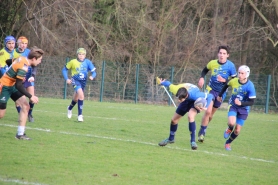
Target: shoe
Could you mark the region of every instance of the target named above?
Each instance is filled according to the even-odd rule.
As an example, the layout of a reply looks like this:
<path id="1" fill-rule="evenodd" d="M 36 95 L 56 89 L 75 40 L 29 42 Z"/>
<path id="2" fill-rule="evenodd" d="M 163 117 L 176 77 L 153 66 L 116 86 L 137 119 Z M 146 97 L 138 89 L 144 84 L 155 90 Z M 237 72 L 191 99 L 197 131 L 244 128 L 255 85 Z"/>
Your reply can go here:
<path id="1" fill-rule="evenodd" d="M 200 136 L 199 134 L 198 140 L 199 142 L 203 143 L 204 141 L 205 136 L 202 134 Z"/>
<path id="2" fill-rule="evenodd" d="M 224 131 L 224 139 L 227 139 L 230 135 L 232 131 L 228 128 Z"/>
<path id="3" fill-rule="evenodd" d="M 78 122 L 83 122 L 83 115 L 79 115 L 78 118 Z"/>
<path id="4" fill-rule="evenodd" d="M 196 142 L 191 142 L 191 146 L 192 150 L 197 150 L 197 146 Z"/>
<path id="5" fill-rule="evenodd" d="M 162 146 L 166 146 L 168 143 L 171 144 L 175 142 L 174 140 L 169 140 L 168 138 L 162 141 L 157 145 Z"/>
<path id="6" fill-rule="evenodd" d="M 32 139 L 27 136 L 26 136 L 25 132 L 23 135 L 20 135 L 16 134 L 15 138 L 19 140 L 30 140 Z"/>
<path id="7" fill-rule="evenodd" d="M 30 114 L 28 114 L 28 121 L 30 122 L 34 122 L 34 119 L 32 115 Z"/>
<path id="8" fill-rule="evenodd" d="M 225 144 L 225 149 L 228 151 L 232 150 L 231 149 L 230 142 L 229 144 Z"/>
<path id="9" fill-rule="evenodd" d="M 72 110 L 70 110 L 68 109 L 69 107 L 67 109 L 67 117 L 70 119 L 72 116 Z"/>

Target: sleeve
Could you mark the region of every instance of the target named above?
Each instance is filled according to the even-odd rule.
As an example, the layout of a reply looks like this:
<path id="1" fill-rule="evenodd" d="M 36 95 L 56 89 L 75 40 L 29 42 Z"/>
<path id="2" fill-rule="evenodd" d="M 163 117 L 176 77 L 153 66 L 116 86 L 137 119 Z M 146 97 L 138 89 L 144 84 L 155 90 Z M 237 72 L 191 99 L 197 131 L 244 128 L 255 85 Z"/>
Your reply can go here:
<path id="1" fill-rule="evenodd" d="M 227 82 L 225 84 L 218 95 L 219 97 L 223 97 L 221 96 L 225 93 L 229 86 Z"/>
<path id="2" fill-rule="evenodd" d="M 203 79 L 208 72 L 210 70 L 206 67 L 202 70 L 201 75 L 201 76 Z"/>
<path id="3" fill-rule="evenodd" d="M 32 66 L 32 72 L 31 76 L 34 77 L 36 76 L 37 68 L 35 65 L 33 68 Z"/>
<path id="4" fill-rule="evenodd" d="M 15 86 L 17 90 L 30 99 L 32 96 L 31 94 L 27 92 L 23 85 L 23 80 L 21 79 L 16 78 L 16 81 Z"/>
<path id="5" fill-rule="evenodd" d="M 231 62 L 231 77 L 233 78 L 237 76 L 237 72 L 234 64 Z"/>
<path id="6" fill-rule="evenodd" d="M 92 62 L 90 60 L 89 70 L 91 71 L 93 79 L 94 78 L 96 77 L 96 69 Z"/>
<path id="7" fill-rule="evenodd" d="M 65 65 L 62 70 L 62 73 L 65 80 L 69 79 L 68 78 L 68 70 Z"/>

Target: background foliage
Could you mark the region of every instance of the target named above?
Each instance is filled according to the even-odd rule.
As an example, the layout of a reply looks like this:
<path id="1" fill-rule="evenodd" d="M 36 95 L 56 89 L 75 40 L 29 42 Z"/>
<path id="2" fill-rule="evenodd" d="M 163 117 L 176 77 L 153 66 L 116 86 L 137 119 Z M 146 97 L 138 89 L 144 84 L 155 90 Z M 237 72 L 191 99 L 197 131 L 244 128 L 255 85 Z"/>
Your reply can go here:
<path id="1" fill-rule="evenodd" d="M 272 74 L 272 86 L 274 90 L 271 97 L 277 107 L 277 100 L 278 70 L 278 52 L 277 48 L 278 40 L 277 24 L 278 16 L 278 0 L 268 0 L 139 0 L 51 0 L 47 1 L 37 0 L 11 0 L 1 2 L 0 11 L 0 40 L 11 34 L 17 37 L 23 34 L 29 38 L 30 46 L 36 45 L 44 49 L 48 56 L 65 56 L 73 57 L 78 47 L 85 47 L 88 51 L 88 57 L 96 61 L 103 60 L 128 64 L 145 64 L 154 69 L 158 66 L 174 66 L 178 71 L 180 78 L 178 82 L 184 81 L 188 69 L 202 69 L 209 60 L 216 58 L 217 49 L 222 43 L 231 47 L 230 59 L 238 66 L 244 64 L 250 65 L 251 74 L 262 75 Z"/>

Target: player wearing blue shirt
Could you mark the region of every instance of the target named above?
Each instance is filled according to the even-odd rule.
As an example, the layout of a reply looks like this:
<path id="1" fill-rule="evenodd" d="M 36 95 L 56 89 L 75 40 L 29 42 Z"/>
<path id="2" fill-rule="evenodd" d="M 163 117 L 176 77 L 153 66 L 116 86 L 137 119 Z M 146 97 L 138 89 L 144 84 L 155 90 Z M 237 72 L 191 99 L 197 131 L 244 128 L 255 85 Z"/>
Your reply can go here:
<path id="1" fill-rule="evenodd" d="M 79 48 L 77 51 L 77 59 L 73 59 L 66 64 L 62 71 L 63 76 L 67 83 L 68 84 L 72 84 L 74 88 L 74 93 L 73 98 L 70 105 L 68 107 L 68 112 L 67 114 L 68 118 L 72 118 L 72 108 L 76 105 L 74 104 L 78 103 L 78 120 L 79 122 L 83 122 L 83 117 L 82 113 L 84 97 L 84 90 L 86 85 L 88 73 L 89 71 L 93 74 L 88 79 L 93 80 L 96 76 L 96 69 L 92 62 L 88 59 L 84 58 L 86 57 L 86 50 L 83 48 Z M 68 70 L 72 71 L 71 72 L 71 79 L 68 78 Z"/>
<path id="2" fill-rule="evenodd" d="M 211 60 L 203 70 L 201 74 L 201 78 L 199 80 L 198 85 L 201 89 L 202 88 L 204 84 L 204 78 L 208 71 L 211 71 L 211 77 L 208 85 L 207 86 L 206 91 L 213 95 L 214 96 L 213 101 L 208 107 L 204 114 L 202 119 L 202 123 L 198 133 L 198 141 L 203 143 L 206 132 L 207 127 L 217 109 L 221 106 L 222 101 L 217 101 L 217 97 L 220 91 L 230 78 L 234 78 L 236 75 L 236 70 L 235 65 L 231 61 L 227 59 L 229 56 L 229 47 L 227 46 L 219 46 L 218 51 L 218 60 Z M 225 99 L 226 93 L 224 93 L 223 96 L 223 100 Z"/>
<path id="3" fill-rule="evenodd" d="M 171 84 L 169 81 L 166 81 L 161 79 L 157 79 L 157 83 L 166 87 L 169 87 L 169 91 L 173 93 L 178 99 L 180 103 L 176 111 L 171 120 L 170 127 L 170 134 L 168 138 L 162 141 L 157 145 L 162 146 L 166 146 L 169 142 L 170 144 L 175 142 L 175 134 L 177 130 L 179 120 L 188 112 L 189 129 L 190 133 L 190 138 L 191 136 L 190 142 L 192 150 L 197 150 L 197 145 L 195 141 L 195 136 L 196 128 L 195 117 L 201 110 L 205 110 L 207 107 L 203 108 L 197 107 L 194 106 L 194 101 L 200 97 L 205 98 L 207 101 L 207 106 L 211 104 L 210 103 L 213 97 L 211 94 L 208 94 L 200 91 L 198 87 L 192 84 L 188 83 L 184 83 L 176 85 Z"/>
<path id="4" fill-rule="evenodd" d="M 246 119 L 247 119 L 250 107 L 254 104 L 254 101 L 256 97 L 256 93 L 254 85 L 248 78 L 250 74 L 250 70 L 248 66 L 244 65 L 243 65 L 239 67 L 238 72 L 238 77 L 231 80 L 223 87 L 217 98 L 220 102 L 222 99 L 222 97 L 226 90 L 229 86 L 232 88 L 232 94 L 229 101 L 228 120 L 228 127 L 225 131 L 224 134 L 224 138 L 227 139 L 225 145 L 225 149 L 227 150 L 231 150 L 231 145 L 230 147 L 231 142 L 235 140 L 239 134 L 242 126 L 243 126 Z"/>

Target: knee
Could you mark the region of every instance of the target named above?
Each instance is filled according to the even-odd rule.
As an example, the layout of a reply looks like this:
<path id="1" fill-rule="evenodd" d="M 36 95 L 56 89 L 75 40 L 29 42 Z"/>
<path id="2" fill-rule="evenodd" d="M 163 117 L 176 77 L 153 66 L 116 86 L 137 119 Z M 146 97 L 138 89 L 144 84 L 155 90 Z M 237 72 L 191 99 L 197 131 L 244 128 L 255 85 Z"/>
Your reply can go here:
<path id="1" fill-rule="evenodd" d="M 25 103 L 21 106 L 21 109 L 29 111 L 30 107 L 30 106 L 27 102 Z"/>
<path id="2" fill-rule="evenodd" d="M 238 135 L 240 134 L 240 129 L 235 129 L 234 132 L 237 136 Z"/>
<path id="3" fill-rule="evenodd" d="M 171 124 L 174 125 L 178 124 L 178 121 L 174 120 L 171 120 Z"/>

